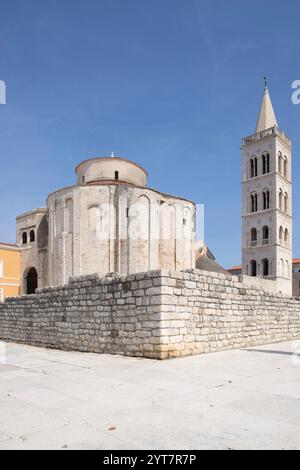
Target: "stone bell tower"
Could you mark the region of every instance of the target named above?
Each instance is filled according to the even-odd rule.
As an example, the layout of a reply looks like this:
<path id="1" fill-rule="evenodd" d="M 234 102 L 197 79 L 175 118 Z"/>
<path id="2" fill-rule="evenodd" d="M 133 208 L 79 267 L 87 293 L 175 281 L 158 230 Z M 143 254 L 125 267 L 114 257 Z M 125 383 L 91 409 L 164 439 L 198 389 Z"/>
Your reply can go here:
<path id="1" fill-rule="evenodd" d="M 264 95 L 256 129 L 254 134 L 243 139 L 242 147 L 243 157 L 243 237 L 242 274 L 271 280 L 276 282 L 271 283 L 269 288 L 292 296 L 292 196 L 291 153 L 291 141 L 278 127 L 267 84 L 265 81 Z"/>

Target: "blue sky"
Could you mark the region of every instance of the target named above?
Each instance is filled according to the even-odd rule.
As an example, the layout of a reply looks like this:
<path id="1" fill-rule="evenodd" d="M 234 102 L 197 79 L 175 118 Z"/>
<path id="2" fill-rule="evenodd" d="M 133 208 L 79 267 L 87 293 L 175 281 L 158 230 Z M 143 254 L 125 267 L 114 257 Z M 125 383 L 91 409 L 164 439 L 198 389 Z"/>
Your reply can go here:
<path id="1" fill-rule="evenodd" d="M 15 241 L 15 215 L 44 205 L 48 192 L 75 182 L 74 168 L 77 163 L 92 156 L 104 156 L 112 152 L 140 163 L 150 172 L 149 185 L 162 191 L 183 196 L 206 205 L 206 241 L 224 267 L 239 263 L 241 256 L 241 162 L 240 147 L 242 137 L 253 133 L 255 127 L 263 92 L 263 75 L 268 75 L 271 96 L 279 125 L 293 139 L 294 205 L 294 256 L 300 256 L 300 199 L 299 195 L 300 107 L 291 103 L 291 82 L 300 78 L 299 61 L 300 30 L 297 1 L 285 1 L 283 8 L 272 1 L 209 0 L 82 0 L 20 1 L 1 1 L 0 28 L 0 80 L 5 80 L 7 87 L 7 104 L 0 107 L 1 208 L 0 225 L 0 241 Z"/>

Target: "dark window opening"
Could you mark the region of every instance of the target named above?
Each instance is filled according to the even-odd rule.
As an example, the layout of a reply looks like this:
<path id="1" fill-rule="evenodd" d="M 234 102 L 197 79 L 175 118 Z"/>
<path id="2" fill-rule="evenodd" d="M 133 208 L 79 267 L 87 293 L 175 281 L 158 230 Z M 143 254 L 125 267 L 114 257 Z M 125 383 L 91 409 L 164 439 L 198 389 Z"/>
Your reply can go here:
<path id="1" fill-rule="evenodd" d="M 268 276 L 269 274 L 269 263 L 268 259 L 264 259 L 262 262 L 263 277 L 264 276 Z"/>
<path id="2" fill-rule="evenodd" d="M 263 164 L 262 173 L 265 174 L 269 173 L 270 171 L 270 158 L 269 154 L 266 154 L 262 156 L 262 160 Z"/>
<path id="3" fill-rule="evenodd" d="M 251 212 L 257 212 L 258 208 L 258 201 L 257 196 L 258 195 L 255 194 L 251 195 Z"/>
<path id="4" fill-rule="evenodd" d="M 251 178 L 253 178 L 258 176 L 258 163 L 257 158 L 255 158 L 250 160 L 250 172 Z"/>
<path id="5" fill-rule="evenodd" d="M 251 266 L 251 276 L 255 277 L 256 275 L 257 277 L 257 262 L 254 260 L 252 260 L 250 264 Z"/>
<path id="6" fill-rule="evenodd" d="M 28 273 L 26 277 L 26 294 L 34 294 L 38 286 L 38 277 L 37 272 L 35 268 L 31 268 Z"/>
<path id="7" fill-rule="evenodd" d="M 263 193 L 263 209 L 266 210 L 270 208 L 270 195 L 269 191 L 267 191 Z"/>
<path id="8" fill-rule="evenodd" d="M 251 241 L 257 241 L 257 230 L 254 228 L 252 228 L 251 231 Z"/>
<path id="9" fill-rule="evenodd" d="M 30 233 L 30 242 L 35 242 L 35 234 L 34 230 L 31 230 Z"/>
<path id="10" fill-rule="evenodd" d="M 265 240 L 269 239 L 269 228 L 268 226 L 264 226 L 263 229 L 263 239 Z"/>
<path id="11" fill-rule="evenodd" d="M 115 171 L 115 180 L 119 180 L 119 172 L 117 171 Z"/>
<path id="12" fill-rule="evenodd" d="M 23 232 L 22 237 L 22 244 L 24 244 L 22 245 L 27 244 L 27 233 L 25 232 Z"/>

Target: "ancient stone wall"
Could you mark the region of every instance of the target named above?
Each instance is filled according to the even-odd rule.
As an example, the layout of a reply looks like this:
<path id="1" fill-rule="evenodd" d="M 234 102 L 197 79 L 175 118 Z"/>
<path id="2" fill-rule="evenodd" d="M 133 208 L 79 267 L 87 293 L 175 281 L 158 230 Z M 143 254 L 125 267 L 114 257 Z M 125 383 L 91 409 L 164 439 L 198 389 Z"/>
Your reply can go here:
<path id="1" fill-rule="evenodd" d="M 67 286 L 41 289 L 34 295 L 13 298 L 0 305 L 0 339 L 5 340 L 61 349 L 125 355 L 161 359 L 257 345 L 300 338 L 300 302 L 281 294 L 275 294 L 242 285 L 236 277 L 194 270 L 190 272 L 181 273 L 163 270 L 125 276 L 108 276 L 101 278 L 95 275 L 72 279 Z"/>

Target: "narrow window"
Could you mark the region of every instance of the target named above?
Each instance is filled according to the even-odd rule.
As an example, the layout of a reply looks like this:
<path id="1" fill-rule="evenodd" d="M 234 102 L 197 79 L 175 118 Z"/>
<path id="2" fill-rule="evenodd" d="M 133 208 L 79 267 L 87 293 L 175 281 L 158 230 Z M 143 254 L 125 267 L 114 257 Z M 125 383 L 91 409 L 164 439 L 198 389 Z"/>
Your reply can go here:
<path id="1" fill-rule="evenodd" d="M 279 209 L 282 210 L 283 210 L 283 194 L 282 189 L 280 189 L 279 194 Z"/>
<path id="2" fill-rule="evenodd" d="M 253 259 L 250 263 L 251 269 L 251 275 L 252 277 L 256 277 L 257 275 L 257 262 L 254 260 Z"/>
<path id="3" fill-rule="evenodd" d="M 262 269 L 263 273 L 262 271 L 263 276 L 268 276 L 269 274 L 269 260 L 267 259 L 263 259 L 262 264 Z"/>
<path id="4" fill-rule="evenodd" d="M 251 197 L 251 212 L 257 212 L 258 208 L 258 203 L 257 196 L 256 194 L 252 194 Z"/>
<path id="5" fill-rule="evenodd" d="M 23 232 L 22 237 L 22 243 L 23 245 L 27 244 L 27 233 L 25 232 Z"/>
<path id="6" fill-rule="evenodd" d="M 267 170 L 266 172 L 266 155 L 262 155 L 262 173 L 263 175 L 266 174 Z"/>
<path id="7" fill-rule="evenodd" d="M 270 172 L 270 155 L 267 153 L 262 155 L 262 174 L 266 174 Z"/>
<path id="8" fill-rule="evenodd" d="M 282 173 L 282 156 L 281 152 L 279 152 L 278 157 L 278 171 L 281 175 Z"/>
<path id="9" fill-rule="evenodd" d="M 257 230 L 256 228 L 252 228 L 251 231 L 251 246 L 256 246 L 257 244 Z"/>
<path id="10" fill-rule="evenodd" d="M 263 194 L 263 209 L 266 210 L 270 208 L 270 195 L 269 191 L 264 191 Z"/>
<path id="11" fill-rule="evenodd" d="M 31 244 L 33 242 L 35 242 L 35 232 L 36 231 L 32 230 L 30 232 L 30 240 Z"/>
<path id="12" fill-rule="evenodd" d="M 266 156 L 266 173 L 269 173 L 270 171 L 270 156 L 268 153 Z"/>
<path id="13" fill-rule="evenodd" d="M 283 228 L 284 227 L 280 226 L 279 231 L 279 240 L 282 241 L 283 239 L 283 232 L 284 234 Z"/>
<path id="14" fill-rule="evenodd" d="M 258 162 L 256 157 L 254 160 L 255 177 L 258 176 Z"/>
<path id="15" fill-rule="evenodd" d="M 289 194 L 285 193 L 284 198 L 284 210 L 287 214 L 288 210 L 288 195 Z"/>
<path id="16" fill-rule="evenodd" d="M 252 179 L 254 176 L 254 161 L 252 158 L 250 161 L 250 175 Z"/>
<path id="17" fill-rule="evenodd" d="M 284 177 L 287 178 L 288 176 L 288 161 L 286 155 L 284 158 L 283 171 Z"/>
<path id="18" fill-rule="evenodd" d="M 264 243 L 265 245 L 269 243 L 269 228 L 268 226 L 264 226 L 262 230 L 263 245 Z"/>
<path id="19" fill-rule="evenodd" d="M 288 229 L 285 229 L 284 236 L 284 240 L 287 244 L 289 240 L 289 233 Z"/>
<path id="20" fill-rule="evenodd" d="M 115 180 L 119 180 L 119 172 L 117 171 L 115 171 Z"/>
<path id="21" fill-rule="evenodd" d="M 250 177 L 252 178 L 258 176 L 258 163 L 257 158 L 252 158 L 250 161 Z"/>

